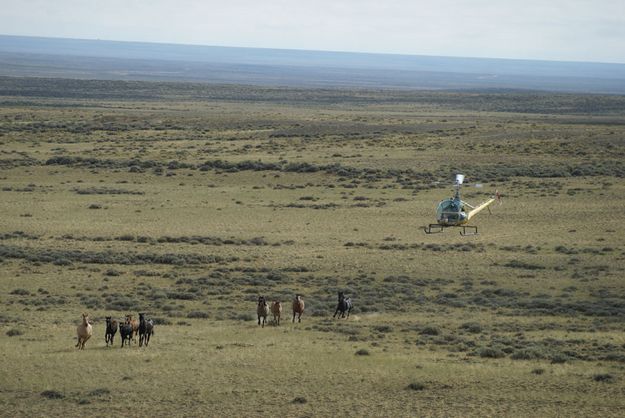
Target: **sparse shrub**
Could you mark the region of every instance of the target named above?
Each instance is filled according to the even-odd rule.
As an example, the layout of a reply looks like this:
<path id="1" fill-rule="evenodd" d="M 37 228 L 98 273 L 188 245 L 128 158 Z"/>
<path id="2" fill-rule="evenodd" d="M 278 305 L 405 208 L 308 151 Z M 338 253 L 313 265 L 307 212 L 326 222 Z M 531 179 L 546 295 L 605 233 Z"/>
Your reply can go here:
<path id="1" fill-rule="evenodd" d="M 170 299 L 183 300 L 193 300 L 198 298 L 198 296 L 191 293 L 174 291 L 172 291 L 167 293 L 167 297 Z"/>
<path id="2" fill-rule="evenodd" d="M 95 296 L 94 296 L 85 295 L 80 298 L 82 304 L 83 304 L 88 308 L 93 310 L 94 309 L 98 309 L 102 307 L 102 305 L 101 301 L 99 297 Z"/>
<path id="3" fill-rule="evenodd" d="M 617 353 L 609 353 L 601 358 L 601 360 L 614 361 L 618 362 L 625 363 L 625 354 Z"/>
<path id="4" fill-rule="evenodd" d="M 528 263 L 522 261 L 516 260 L 512 260 L 502 265 L 505 267 L 522 269 L 533 270 L 541 270 L 546 268 L 544 266 Z"/>
<path id="5" fill-rule="evenodd" d="M 533 348 L 524 348 L 514 351 L 511 356 L 511 359 L 520 360 L 532 360 L 544 358 L 544 356 L 537 350 Z"/>
<path id="6" fill-rule="evenodd" d="M 541 375 L 546 371 L 542 368 L 535 368 L 537 369 L 533 369 L 531 373 L 538 375 Z"/>
<path id="7" fill-rule="evenodd" d="M 263 237 L 255 237 L 251 239 L 250 238 L 249 242 L 254 245 L 262 246 L 263 245 L 267 245 L 267 243 Z"/>
<path id="8" fill-rule="evenodd" d="M 493 347 L 481 347 L 475 352 L 482 358 L 501 358 L 505 357 L 505 354 L 501 349 Z"/>
<path id="9" fill-rule="evenodd" d="M 421 335 L 425 335 L 436 336 L 440 334 L 440 330 L 438 327 L 434 326 L 427 326 L 421 330 L 420 333 Z"/>
<path id="10" fill-rule="evenodd" d="M 498 296 L 509 297 L 516 297 L 520 294 L 517 291 L 512 289 L 499 288 L 494 290 L 493 291 L 492 293 Z"/>
<path id="11" fill-rule="evenodd" d="M 187 314 L 187 318 L 193 318 L 204 319 L 209 318 L 209 314 L 205 312 L 199 311 L 192 311 Z"/>
<path id="12" fill-rule="evenodd" d="M 102 209 L 102 205 L 100 204 L 90 204 L 88 207 L 88 209 Z"/>
<path id="13" fill-rule="evenodd" d="M 98 388 L 88 393 L 88 396 L 99 396 L 106 395 L 110 394 L 110 390 L 105 388 Z"/>
<path id="14" fill-rule="evenodd" d="M 610 383 L 614 381 L 614 377 L 612 374 L 606 373 L 604 374 L 596 374 L 593 376 L 593 380 L 597 382 L 601 382 Z"/>
<path id="15" fill-rule="evenodd" d="M 379 325 L 373 327 L 374 330 L 383 333 L 388 333 L 393 331 L 393 327 L 389 325 Z"/>
<path id="16" fill-rule="evenodd" d="M 107 310 L 126 311 L 132 311 L 134 307 L 138 306 L 138 302 L 134 299 L 125 296 L 121 296 L 115 298 L 105 305 Z"/>
<path id="17" fill-rule="evenodd" d="M 360 356 L 366 356 L 370 355 L 369 351 L 365 349 L 360 349 L 355 352 L 355 355 Z"/>
<path id="18" fill-rule="evenodd" d="M 416 391 L 421 391 L 425 389 L 426 387 L 426 385 L 422 383 L 418 382 L 413 382 L 408 385 L 407 385 L 406 389 Z"/>
<path id="19" fill-rule="evenodd" d="M 46 398 L 49 399 L 60 399 L 64 398 L 64 395 L 61 393 L 57 391 L 53 390 L 48 390 L 41 392 L 41 396 Z"/>
<path id="20" fill-rule="evenodd" d="M 292 403 L 297 404 L 303 404 L 307 403 L 307 399 L 304 397 L 295 397 L 292 402 Z"/>
<path id="21" fill-rule="evenodd" d="M 561 364 L 565 363 L 569 360 L 569 356 L 565 355 L 567 354 L 559 353 L 555 353 L 551 358 L 551 363 L 554 364 Z"/>
<path id="22" fill-rule="evenodd" d="M 30 292 L 27 290 L 22 288 L 18 288 L 13 290 L 9 293 L 12 295 L 17 295 L 26 296 L 30 295 Z"/>
<path id="23" fill-rule="evenodd" d="M 115 195 L 121 195 L 125 194 L 134 195 L 143 195 L 144 192 L 119 189 L 100 188 L 92 187 L 84 189 L 76 188 L 72 190 L 80 195 L 89 195 L 93 194 L 100 195 L 104 195 L 108 194 Z"/>
<path id="24" fill-rule="evenodd" d="M 468 323 L 463 323 L 460 327 L 460 328 L 465 330 L 470 333 L 477 334 L 478 334 L 482 332 L 482 328 L 480 324 L 476 322 L 466 322 Z"/>
<path id="25" fill-rule="evenodd" d="M 6 332 L 6 335 L 10 337 L 23 335 L 23 331 L 19 329 L 16 328 L 12 328 Z"/>

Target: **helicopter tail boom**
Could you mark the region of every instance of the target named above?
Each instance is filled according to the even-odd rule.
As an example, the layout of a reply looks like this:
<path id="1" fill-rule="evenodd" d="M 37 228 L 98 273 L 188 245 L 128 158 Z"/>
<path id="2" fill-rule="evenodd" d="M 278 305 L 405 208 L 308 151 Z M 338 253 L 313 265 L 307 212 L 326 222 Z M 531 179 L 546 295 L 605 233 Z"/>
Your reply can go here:
<path id="1" fill-rule="evenodd" d="M 492 198 L 484 202 L 473 209 L 469 212 L 467 216 L 467 220 L 471 220 L 470 219 L 481 211 L 485 209 L 490 205 L 495 202 L 496 198 Z"/>

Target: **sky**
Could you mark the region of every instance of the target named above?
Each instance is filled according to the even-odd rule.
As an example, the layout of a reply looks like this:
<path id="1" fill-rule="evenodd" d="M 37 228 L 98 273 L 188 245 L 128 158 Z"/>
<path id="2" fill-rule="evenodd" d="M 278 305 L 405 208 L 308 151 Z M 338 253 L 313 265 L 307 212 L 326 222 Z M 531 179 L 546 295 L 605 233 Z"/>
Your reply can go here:
<path id="1" fill-rule="evenodd" d="M 625 63 L 625 0 L 328 0 L 38 0 L 0 0 L 0 34 L 17 35 L 228 46 L 449 56 L 555 60 Z"/>

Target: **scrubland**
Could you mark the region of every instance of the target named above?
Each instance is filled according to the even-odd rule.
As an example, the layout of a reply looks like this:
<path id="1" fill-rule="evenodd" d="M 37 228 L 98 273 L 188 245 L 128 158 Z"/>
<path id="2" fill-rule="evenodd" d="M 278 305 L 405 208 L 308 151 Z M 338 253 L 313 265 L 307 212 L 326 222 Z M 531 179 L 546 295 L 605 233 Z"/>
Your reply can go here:
<path id="1" fill-rule="evenodd" d="M 625 366 L 625 215 L 625 97 L 511 92 L 456 92 L 265 88 L 241 86 L 0 78 L 0 399 L 3 416 L 126 416 L 331 416 L 622 416 L 624 410 Z M 462 238 L 455 229 L 426 236 L 421 227 L 435 221 L 436 204 L 451 194 L 454 173 L 467 175 L 462 198 L 475 205 L 499 190 L 503 201 L 474 219 L 481 234 Z M 119 333 L 113 348 L 104 347 L 104 317 L 146 312 L 158 324 L 149 348 L 119 348 Z M 282 301 L 286 309 L 281 326 L 257 327 L 255 303 L 259 295 Z M 95 334 L 81 353 L 75 349 L 75 328 L 83 311 L 91 315 Z M 355 307 L 349 320 L 332 319 L 339 289 L 352 296 Z M 290 323 L 290 301 L 296 292 L 304 296 L 307 308 L 301 323 Z"/>

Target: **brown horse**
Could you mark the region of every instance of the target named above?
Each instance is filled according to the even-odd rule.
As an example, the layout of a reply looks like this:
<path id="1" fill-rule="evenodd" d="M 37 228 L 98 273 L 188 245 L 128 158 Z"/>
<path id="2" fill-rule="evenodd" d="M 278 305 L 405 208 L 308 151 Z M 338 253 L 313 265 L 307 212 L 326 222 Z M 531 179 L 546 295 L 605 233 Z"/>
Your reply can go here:
<path id="1" fill-rule="evenodd" d="M 301 317 L 304 311 L 305 306 L 304 301 L 300 295 L 296 295 L 293 301 L 292 307 L 293 309 L 293 317 L 292 322 L 295 322 L 296 313 L 298 317 L 298 322 L 301 322 Z"/>
<path id="2" fill-rule="evenodd" d="M 126 315 L 126 324 L 129 324 L 132 328 L 132 332 L 131 337 L 132 339 L 136 344 L 137 340 L 137 336 L 139 329 L 139 324 L 140 326 L 139 320 L 133 320 L 131 314 L 127 314 L 129 315 Z"/>
<path id="3" fill-rule="evenodd" d="M 279 325 L 280 323 L 281 314 L 282 310 L 282 306 L 280 301 L 274 301 L 271 306 L 271 314 L 272 312 L 274 324 Z"/>

